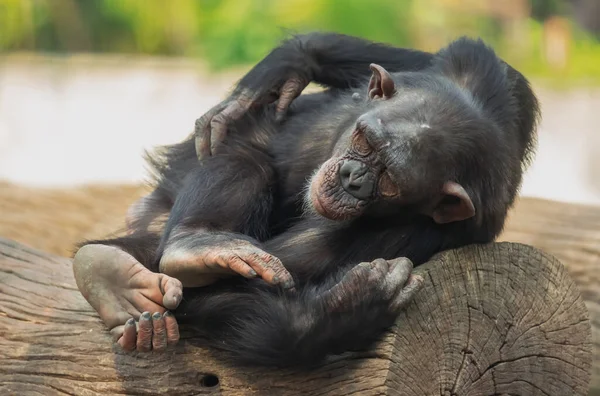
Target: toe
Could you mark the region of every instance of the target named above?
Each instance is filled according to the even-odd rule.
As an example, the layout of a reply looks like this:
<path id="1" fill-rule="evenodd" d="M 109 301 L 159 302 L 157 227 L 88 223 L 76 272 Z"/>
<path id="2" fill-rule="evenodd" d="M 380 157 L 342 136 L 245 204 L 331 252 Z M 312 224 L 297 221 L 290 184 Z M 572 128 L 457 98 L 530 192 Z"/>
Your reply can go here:
<path id="1" fill-rule="evenodd" d="M 174 345 L 178 343 L 180 337 L 178 325 L 176 320 L 173 314 L 169 311 L 166 311 L 163 316 L 165 324 L 166 333 L 167 339 L 167 343 L 169 346 Z"/>
<path id="2" fill-rule="evenodd" d="M 405 287 L 399 291 L 391 305 L 393 310 L 399 310 L 405 308 L 413 299 L 419 290 L 421 290 L 424 285 L 424 279 L 419 275 L 411 275 L 408 280 Z"/>
<path id="3" fill-rule="evenodd" d="M 153 335 L 152 336 L 152 349 L 155 351 L 162 351 L 166 349 L 167 345 L 167 337 L 165 323 L 163 316 L 160 312 L 155 312 L 152 316 Z"/>
<path id="4" fill-rule="evenodd" d="M 411 261 L 407 259 L 399 259 L 395 260 L 390 260 L 390 270 L 385 277 L 385 280 L 383 284 L 383 290 L 385 295 L 390 298 L 395 295 L 398 296 L 402 290 L 408 288 L 407 291 L 412 290 L 408 286 L 408 280 L 411 275 L 411 272 L 413 267 Z"/>
<path id="5" fill-rule="evenodd" d="M 370 280 L 375 281 L 379 281 L 389 272 L 390 268 L 389 264 L 386 260 L 382 259 L 377 259 L 372 262 L 370 267 L 371 271 L 370 276 Z"/>
<path id="6" fill-rule="evenodd" d="M 400 284 L 403 285 L 407 282 L 411 273 L 413 270 L 413 264 L 411 260 L 407 258 L 402 257 L 389 261 L 391 273 L 394 273 L 394 275 Z"/>
<path id="7" fill-rule="evenodd" d="M 121 347 L 123 349 L 127 351 L 133 351 L 136 347 L 136 339 L 137 337 L 135 320 L 131 317 L 125 324 L 123 329 L 123 333 L 119 339 L 118 343 Z"/>
<path id="8" fill-rule="evenodd" d="M 183 289 L 182 283 L 177 279 L 164 275 L 161 281 L 161 285 L 164 292 L 163 301 L 163 306 L 168 309 L 174 309 L 178 306 L 182 299 Z"/>
<path id="9" fill-rule="evenodd" d="M 137 350 L 143 352 L 147 352 L 151 350 L 152 342 L 153 324 L 152 326 L 151 316 L 149 312 L 144 312 L 140 317 L 139 321 L 139 325 L 137 337 Z"/>

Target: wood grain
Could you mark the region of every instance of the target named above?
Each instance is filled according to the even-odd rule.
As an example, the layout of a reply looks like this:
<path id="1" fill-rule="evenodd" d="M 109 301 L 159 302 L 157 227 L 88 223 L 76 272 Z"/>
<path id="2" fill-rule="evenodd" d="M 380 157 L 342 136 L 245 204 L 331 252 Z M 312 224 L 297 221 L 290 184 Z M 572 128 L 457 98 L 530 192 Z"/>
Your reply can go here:
<path id="1" fill-rule="evenodd" d="M 585 205 L 569 204 L 546 200 L 529 198 L 520 200 L 510 215 L 505 231 L 498 240 L 516 242 L 530 245 L 556 256 L 566 267 L 570 275 L 574 280 L 580 292 L 589 311 L 592 328 L 594 363 L 592 374 L 591 386 L 600 396 L 600 207 Z"/>
<path id="2" fill-rule="evenodd" d="M 283 370 L 241 370 L 225 365 L 213 351 L 199 348 L 189 333 L 183 332 L 183 342 L 172 351 L 164 354 L 126 354 L 116 349 L 98 317 L 76 289 L 69 260 L 49 255 L 5 239 L 0 240 L 0 395 L 105 395 L 109 394 L 152 395 L 477 395 L 485 394 L 582 395 L 587 394 L 591 365 L 591 331 L 587 312 L 577 288 L 565 269 L 556 259 L 529 246 L 506 243 L 474 246 L 442 253 L 420 268 L 426 279 L 426 286 L 391 330 L 374 350 L 340 355 L 330 360 L 317 371 L 306 373 Z"/>

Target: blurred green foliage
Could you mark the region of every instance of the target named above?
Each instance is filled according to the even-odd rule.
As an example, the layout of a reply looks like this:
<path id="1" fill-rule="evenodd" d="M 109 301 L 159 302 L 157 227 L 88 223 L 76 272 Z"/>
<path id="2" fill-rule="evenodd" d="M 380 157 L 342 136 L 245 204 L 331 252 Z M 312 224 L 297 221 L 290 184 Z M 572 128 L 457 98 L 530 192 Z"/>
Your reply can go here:
<path id="1" fill-rule="evenodd" d="M 543 32 L 541 19 L 564 12 L 564 0 L 530 0 L 533 14 L 538 19 L 527 19 L 522 39 L 507 35 L 500 20 L 491 16 L 450 13 L 442 7 L 434 7 L 435 0 L 97 0 L 0 0 L 0 51 L 96 52 L 201 57 L 214 69 L 254 63 L 262 57 L 280 40 L 291 32 L 302 32 L 310 30 L 327 30 L 360 36 L 401 46 L 428 47 L 427 37 L 437 37 L 432 42 L 439 46 L 459 35 L 480 36 L 496 48 L 501 56 L 530 75 L 558 79 L 600 80 L 600 44 L 597 39 L 573 27 L 574 32 L 567 64 L 558 69 L 546 63 L 543 51 Z M 436 50 L 430 42 L 428 50 Z"/>

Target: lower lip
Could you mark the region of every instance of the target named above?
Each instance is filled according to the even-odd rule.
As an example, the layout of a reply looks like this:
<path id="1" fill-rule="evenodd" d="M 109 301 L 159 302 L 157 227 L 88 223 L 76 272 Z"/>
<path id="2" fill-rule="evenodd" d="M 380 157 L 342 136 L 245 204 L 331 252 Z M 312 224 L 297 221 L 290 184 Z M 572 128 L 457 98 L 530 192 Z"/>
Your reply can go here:
<path id="1" fill-rule="evenodd" d="M 319 199 L 318 195 L 317 195 L 313 193 L 311 194 L 311 198 L 313 205 L 318 213 L 326 217 L 327 217 L 326 211 L 325 210 Z"/>

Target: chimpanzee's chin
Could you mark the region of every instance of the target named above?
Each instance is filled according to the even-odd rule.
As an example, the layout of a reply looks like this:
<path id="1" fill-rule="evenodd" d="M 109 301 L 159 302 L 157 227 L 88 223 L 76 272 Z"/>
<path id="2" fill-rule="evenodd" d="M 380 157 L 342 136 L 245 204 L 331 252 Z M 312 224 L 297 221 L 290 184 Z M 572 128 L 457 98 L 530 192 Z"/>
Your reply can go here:
<path id="1" fill-rule="evenodd" d="M 332 211 L 327 209 L 326 205 L 323 205 L 320 200 L 318 196 L 319 195 L 313 195 L 311 198 L 312 204 L 316 212 L 320 215 L 328 219 L 333 220 L 341 220 L 339 215 L 336 211 Z"/>
<path id="2" fill-rule="evenodd" d="M 313 207 L 318 214 L 330 220 L 339 221 L 343 221 L 352 219 L 359 216 L 357 215 L 361 214 L 355 210 L 348 210 L 351 208 L 344 209 L 346 208 L 334 208 L 333 210 L 326 200 L 325 201 L 321 200 L 317 194 L 313 194 L 311 197 L 311 202 Z"/>

